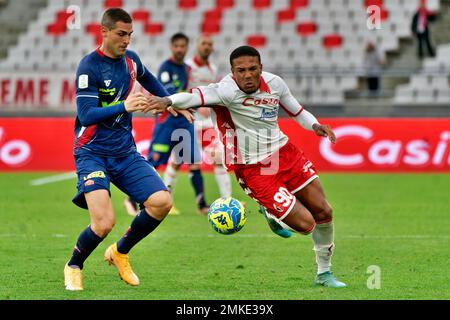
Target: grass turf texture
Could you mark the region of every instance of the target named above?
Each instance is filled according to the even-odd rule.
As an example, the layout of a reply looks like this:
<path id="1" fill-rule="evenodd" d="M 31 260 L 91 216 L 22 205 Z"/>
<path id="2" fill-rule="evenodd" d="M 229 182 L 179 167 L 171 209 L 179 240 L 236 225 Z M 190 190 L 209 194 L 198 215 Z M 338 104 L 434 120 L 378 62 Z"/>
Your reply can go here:
<path id="1" fill-rule="evenodd" d="M 246 225 L 239 233 L 232 235 L 221 235 L 214 232 L 205 217 L 197 215 L 193 191 L 186 173 L 179 176 L 175 193 L 175 203 L 182 215 L 168 217 L 155 232 L 141 242 L 131 251 L 130 260 L 141 281 L 140 287 L 131 287 L 120 281 L 115 269 L 103 261 L 103 253 L 108 246 L 121 237 L 131 222 L 122 205 L 124 195 L 113 186 L 112 197 L 116 213 L 116 224 L 113 230 L 86 261 L 83 276 L 84 292 L 68 292 L 63 289 L 63 267 L 68 260 L 78 235 L 89 224 L 88 213 L 70 203 L 75 191 L 75 179 L 38 186 L 30 186 L 30 180 L 50 175 L 46 173 L 4 174 L 0 175 L 0 299 L 247 299 L 450 299 L 450 282 L 448 270 L 450 235 L 450 175 L 364 174 L 321 174 L 321 180 L 328 197 L 334 208 L 336 250 L 333 259 L 333 270 L 337 278 L 347 283 L 348 288 L 336 290 L 312 287 L 316 269 L 310 236 L 295 235 L 289 239 L 282 239 L 271 233 L 264 219 L 257 211 L 256 203 L 245 195 L 233 179 L 234 197 L 246 201 L 250 211 Z M 379 266 L 381 271 L 381 289 L 369 289 L 367 268 L 372 265 Z M 210 203 L 219 196 L 213 175 L 205 174 L 206 197 Z"/>

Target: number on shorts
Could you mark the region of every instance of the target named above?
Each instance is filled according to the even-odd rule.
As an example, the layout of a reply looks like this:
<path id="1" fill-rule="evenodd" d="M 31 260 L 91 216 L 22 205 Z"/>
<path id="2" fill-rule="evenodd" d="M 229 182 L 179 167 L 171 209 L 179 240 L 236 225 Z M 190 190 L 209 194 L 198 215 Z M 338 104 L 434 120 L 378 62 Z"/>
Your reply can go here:
<path id="1" fill-rule="evenodd" d="M 283 187 L 280 187 L 278 192 L 274 195 L 274 200 L 278 203 L 285 207 L 288 207 L 291 203 L 294 197 L 295 196 L 291 195 L 287 189 Z"/>

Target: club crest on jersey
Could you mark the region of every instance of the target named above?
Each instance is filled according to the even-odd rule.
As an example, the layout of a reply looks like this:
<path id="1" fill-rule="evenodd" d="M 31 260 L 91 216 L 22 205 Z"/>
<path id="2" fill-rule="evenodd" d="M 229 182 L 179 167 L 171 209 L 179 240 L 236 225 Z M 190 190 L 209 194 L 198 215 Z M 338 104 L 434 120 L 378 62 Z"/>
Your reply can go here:
<path id="1" fill-rule="evenodd" d="M 258 105 L 278 106 L 279 104 L 279 99 L 275 98 L 259 98 L 247 97 L 242 103 L 242 105 L 247 106 L 260 106 Z"/>
<path id="2" fill-rule="evenodd" d="M 107 88 L 108 87 L 109 87 L 111 83 L 111 80 L 104 80 L 104 82 Z"/>

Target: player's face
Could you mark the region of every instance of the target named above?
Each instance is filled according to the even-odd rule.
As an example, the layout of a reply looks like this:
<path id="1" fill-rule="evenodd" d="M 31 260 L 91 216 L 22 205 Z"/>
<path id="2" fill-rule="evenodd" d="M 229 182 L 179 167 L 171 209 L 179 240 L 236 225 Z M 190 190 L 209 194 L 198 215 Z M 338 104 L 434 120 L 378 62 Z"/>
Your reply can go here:
<path id="1" fill-rule="evenodd" d="M 262 71 L 262 65 L 257 57 L 251 56 L 242 56 L 237 58 L 232 61 L 232 66 L 231 70 L 234 77 L 240 89 L 244 92 L 249 94 L 255 92 L 259 87 L 260 83 L 260 79 Z"/>
<path id="2" fill-rule="evenodd" d="M 178 62 L 182 62 L 184 59 L 188 50 L 188 44 L 186 40 L 184 39 L 177 39 L 179 40 L 175 40 L 171 45 L 171 49 L 173 58 Z"/>
<path id="3" fill-rule="evenodd" d="M 213 52 L 213 42 L 211 38 L 209 37 L 204 37 L 200 38 L 197 45 L 197 49 L 199 56 L 203 59 L 207 60 L 212 52 Z"/>
<path id="4" fill-rule="evenodd" d="M 106 28 L 102 28 L 103 35 L 104 39 L 104 43 L 106 47 L 107 51 L 115 57 L 120 57 L 124 55 L 129 44 L 131 39 L 131 35 L 133 31 L 132 23 L 127 23 L 118 21 L 115 28 L 110 30 Z"/>

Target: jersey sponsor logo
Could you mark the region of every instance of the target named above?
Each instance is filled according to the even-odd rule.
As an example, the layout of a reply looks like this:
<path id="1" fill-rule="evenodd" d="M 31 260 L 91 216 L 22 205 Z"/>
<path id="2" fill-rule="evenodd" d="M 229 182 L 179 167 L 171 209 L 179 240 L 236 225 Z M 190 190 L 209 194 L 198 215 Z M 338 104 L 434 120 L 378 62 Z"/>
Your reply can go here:
<path id="1" fill-rule="evenodd" d="M 79 76 L 78 81 L 78 88 L 80 89 L 84 89 L 88 88 L 88 76 L 87 74 L 83 74 Z"/>
<path id="2" fill-rule="evenodd" d="M 101 88 L 99 88 L 99 92 L 102 94 L 104 94 L 112 96 L 116 93 L 116 88 L 107 89 Z"/>
<path id="3" fill-rule="evenodd" d="M 260 120 L 272 120 L 277 118 L 278 114 L 278 107 L 277 107 L 273 109 L 269 109 L 263 108 L 261 111 L 261 115 L 259 119 Z"/>
<path id="4" fill-rule="evenodd" d="M 278 106 L 279 104 L 279 99 L 275 98 L 256 98 L 250 97 L 243 100 L 242 105 L 247 106 L 257 106 L 261 105 Z"/>
<path id="5" fill-rule="evenodd" d="M 413 139 L 402 136 L 383 139 L 376 136 L 377 132 L 368 127 L 361 125 L 345 125 L 334 128 L 337 139 L 357 142 L 362 140 L 366 145 L 362 148 L 348 148 L 344 151 L 332 146 L 328 139 L 324 139 L 320 144 L 320 153 L 324 159 L 333 164 L 342 167 L 362 167 L 368 165 L 373 165 L 393 168 L 405 165 L 412 167 L 420 168 L 426 166 L 443 168 L 450 163 L 450 158 L 448 155 L 448 149 L 450 138 L 450 131 L 446 130 L 442 131 L 438 134 L 439 140 L 431 143 L 428 139 L 420 138 Z"/>
<path id="6" fill-rule="evenodd" d="M 31 157 L 31 146 L 26 141 L 17 139 L 6 141 L 3 140 L 4 135 L 4 131 L 3 127 L 0 127 L 0 163 L 4 163 L 12 167 L 24 165 Z"/>
<path id="7" fill-rule="evenodd" d="M 109 88 L 110 83 L 111 85 L 111 80 L 104 80 L 104 82 L 107 88 L 108 86 Z"/>
<path id="8" fill-rule="evenodd" d="M 88 180 L 94 178 L 105 178 L 105 173 L 102 171 L 96 171 L 91 173 L 86 177 L 84 177 L 84 180 Z"/>

